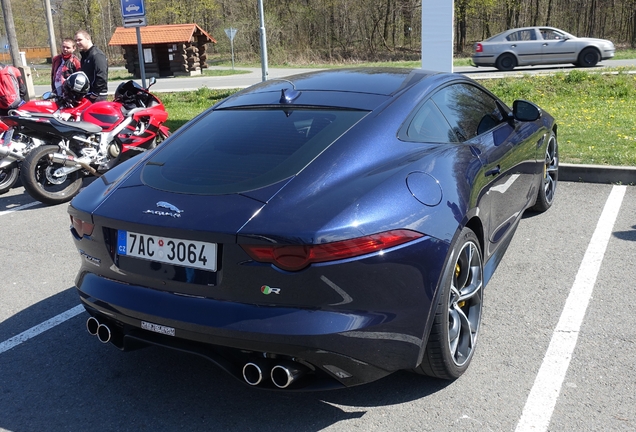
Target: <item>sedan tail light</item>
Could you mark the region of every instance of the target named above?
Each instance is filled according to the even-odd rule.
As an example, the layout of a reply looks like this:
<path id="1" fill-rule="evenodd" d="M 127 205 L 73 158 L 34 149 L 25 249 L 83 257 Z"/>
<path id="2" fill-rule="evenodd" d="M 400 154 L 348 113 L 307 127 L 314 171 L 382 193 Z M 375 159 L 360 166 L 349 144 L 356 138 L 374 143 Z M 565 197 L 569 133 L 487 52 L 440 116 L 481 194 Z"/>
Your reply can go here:
<path id="1" fill-rule="evenodd" d="M 423 234 L 408 230 L 394 230 L 368 236 L 324 244 L 308 245 L 242 245 L 243 249 L 256 261 L 260 262 L 271 263 L 284 270 L 291 271 L 298 271 L 314 263 L 333 261 L 360 256 L 380 251 L 421 238 Z"/>
<path id="2" fill-rule="evenodd" d="M 483 52 L 483 45 L 480 43 L 476 43 L 475 46 L 475 52 L 479 53 Z"/>
<path id="3" fill-rule="evenodd" d="M 71 215 L 70 217 L 73 229 L 75 230 L 79 238 L 81 238 L 85 235 L 91 236 L 94 228 L 94 224 L 84 221 L 77 217 Z"/>

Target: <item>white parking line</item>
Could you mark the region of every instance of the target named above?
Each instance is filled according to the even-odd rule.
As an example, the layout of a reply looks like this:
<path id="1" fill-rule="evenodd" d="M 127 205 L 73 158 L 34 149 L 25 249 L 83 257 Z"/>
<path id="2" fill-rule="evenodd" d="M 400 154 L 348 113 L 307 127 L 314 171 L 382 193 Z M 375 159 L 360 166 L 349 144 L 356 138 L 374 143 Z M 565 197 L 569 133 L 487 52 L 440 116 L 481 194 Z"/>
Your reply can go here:
<path id="1" fill-rule="evenodd" d="M 33 202 L 22 205 L 8 210 L 2 211 L 0 211 L 0 216 L 1 216 L 12 213 L 13 212 L 18 211 L 35 206 L 36 205 L 41 204 L 40 202 L 36 201 L 37 202 Z"/>
<path id="2" fill-rule="evenodd" d="M 583 259 L 544 358 L 524 408 L 515 432 L 536 431 L 546 431 L 549 425 L 578 337 L 580 329 L 609 240 L 621 205 L 626 191 L 626 186 L 614 186 L 607 200 Z"/>
<path id="3" fill-rule="evenodd" d="M 50 319 L 25 331 L 1 343 L 0 344 L 0 354 L 13 348 L 18 345 L 62 323 L 80 314 L 86 309 L 81 305 L 79 305 Z"/>

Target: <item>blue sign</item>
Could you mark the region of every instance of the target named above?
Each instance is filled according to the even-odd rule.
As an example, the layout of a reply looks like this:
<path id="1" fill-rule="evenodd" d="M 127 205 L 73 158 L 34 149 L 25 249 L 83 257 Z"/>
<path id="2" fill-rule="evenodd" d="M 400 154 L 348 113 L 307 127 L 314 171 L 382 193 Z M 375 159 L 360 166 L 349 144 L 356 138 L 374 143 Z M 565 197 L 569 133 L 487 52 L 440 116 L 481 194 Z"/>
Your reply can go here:
<path id="1" fill-rule="evenodd" d="M 125 19 L 131 17 L 144 16 L 145 12 L 144 1 L 142 0 L 121 0 L 121 4 L 122 16 Z"/>

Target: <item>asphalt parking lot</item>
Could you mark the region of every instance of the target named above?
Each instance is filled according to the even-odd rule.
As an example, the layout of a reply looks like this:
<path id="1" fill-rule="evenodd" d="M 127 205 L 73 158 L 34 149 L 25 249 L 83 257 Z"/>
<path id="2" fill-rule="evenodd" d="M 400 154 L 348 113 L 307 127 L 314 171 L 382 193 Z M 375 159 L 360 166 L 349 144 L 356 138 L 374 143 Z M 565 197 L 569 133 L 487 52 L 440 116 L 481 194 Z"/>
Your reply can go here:
<path id="1" fill-rule="evenodd" d="M 330 392 L 292 394 L 259 390 L 237 382 L 205 360 L 192 355 L 155 347 L 124 353 L 91 337 L 84 328 L 87 315 L 79 306 L 73 285 L 80 258 L 71 241 L 66 205 L 47 207 L 35 202 L 19 186 L 0 198 L 0 431 L 320 431 L 514 431 L 539 430 L 562 431 L 636 431 L 636 366 L 636 315 L 630 309 L 636 298 L 634 259 L 636 252 L 636 187 L 560 181 L 554 207 L 544 215 L 525 214 L 508 251 L 485 292 L 484 317 L 475 358 L 467 373 L 455 382 L 445 382 L 401 372 L 365 386 Z"/>

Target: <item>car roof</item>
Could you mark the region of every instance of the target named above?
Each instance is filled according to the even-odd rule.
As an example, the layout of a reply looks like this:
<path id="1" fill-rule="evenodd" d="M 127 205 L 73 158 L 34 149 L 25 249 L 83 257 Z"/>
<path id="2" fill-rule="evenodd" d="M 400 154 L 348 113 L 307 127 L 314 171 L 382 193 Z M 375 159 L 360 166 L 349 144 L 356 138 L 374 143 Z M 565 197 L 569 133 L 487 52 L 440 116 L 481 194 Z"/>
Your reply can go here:
<path id="1" fill-rule="evenodd" d="M 524 27 L 509 29 L 492 36 L 485 41 L 493 40 L 497 38 L 507 36 L 507 35 L 518 31 L 529 30 L 538 30 L 542 29 L 553 30 L 563 33 L 567 34 L 574 37 L 575 36 L 564 30 L 557 28 L 549 26 L 528 26 Z"/>
<path id="2" fill-rule="evenodd" d="M 215 107 L 218 108 L 235 108 L 241 106 L 268 105 L 284 105 L 283 94 L 288 98 L 290 106 L 322 106 L 345 107 L 357 109 L 372 109 L 397 94 L 432 76 L 438 75 L 442 73 L 423 69 L 385 68 L 351 68 L 323 70 L 269 80 L 246 89 L 230 97 Z"/>

